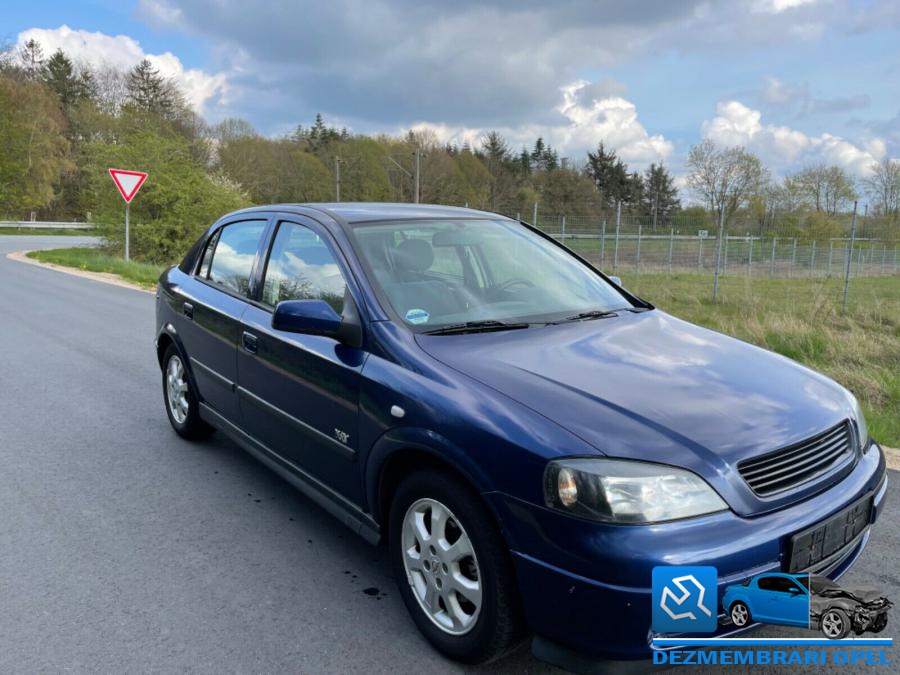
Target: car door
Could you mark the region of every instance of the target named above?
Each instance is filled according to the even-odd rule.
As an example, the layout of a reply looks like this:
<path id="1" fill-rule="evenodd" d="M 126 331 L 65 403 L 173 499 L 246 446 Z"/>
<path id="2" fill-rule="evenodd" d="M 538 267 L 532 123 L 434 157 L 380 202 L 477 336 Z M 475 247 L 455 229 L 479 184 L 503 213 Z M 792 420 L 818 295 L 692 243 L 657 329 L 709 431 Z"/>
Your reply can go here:
<path id="1" fill-rule="evenodd" d="M 236 421 L 240 415 L 235 391 L 237 375 L 236 350 L 240 332 L 240 319 L 247 307 L 251 281 L 261 241 L 268 222 L 264 219 L 231 222 L 223 225 L 210 236 L 198 267 L 180 290 L 180 305 L 176 327 L 192 371 L 200 399 L 230 420 Z"/>
<path id="2" fill-rule="evenodd" d="M 778 600 L 778 607 L 780 615 L 785 622 L 789 622 L 793 625 L 804 626 L 808 625 L 809 619 L 809 596 L 803 588 L 793 580 L 783 576 L 780 580 L 781 595 Z"/>
<path id="3" fill-rule="evenodd" d="M 317 222 L 297 216 L 278 222 L 272 236 L 256 300 L 243 314 L 241 343 L 238 352 L 238 393 L 244 428 L 257 439 L 305 473 L 314 477 L 358 504 L 362 497 L 358 469 L 354 465 L 358 448 L 358 414 L 360 378 L 365 352 L 328 337 L 283 332 L 272 328 L 272 314 L 279 301 L 305 299 L 324 299 L 339 313 L 344 313 L 345 303 L 353 302 L 347 280 L 349 276 L 341 255 L 327 233 Z"/>

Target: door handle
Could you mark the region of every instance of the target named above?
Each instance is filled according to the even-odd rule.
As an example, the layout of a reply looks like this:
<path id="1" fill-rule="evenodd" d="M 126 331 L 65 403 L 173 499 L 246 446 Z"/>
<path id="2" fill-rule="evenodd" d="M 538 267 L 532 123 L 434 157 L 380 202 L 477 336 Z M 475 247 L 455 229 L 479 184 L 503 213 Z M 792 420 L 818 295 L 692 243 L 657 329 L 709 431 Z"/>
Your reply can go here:
<path id="1" fill-rule="evenodd" d="M 245 331 L 242 335 L 242 341 L 243 347 L 247 352 L 252 354 L 256 354 L 258 349 L 258 337 L 251 333 Z"/>
<path id="2" fill-rule="evenodd" d="M 192 304 L 188 302 L 184 302 L 183 307 L 183 315 L 187 318 L 193 320 L 193 309 L 194 309 Z"/>

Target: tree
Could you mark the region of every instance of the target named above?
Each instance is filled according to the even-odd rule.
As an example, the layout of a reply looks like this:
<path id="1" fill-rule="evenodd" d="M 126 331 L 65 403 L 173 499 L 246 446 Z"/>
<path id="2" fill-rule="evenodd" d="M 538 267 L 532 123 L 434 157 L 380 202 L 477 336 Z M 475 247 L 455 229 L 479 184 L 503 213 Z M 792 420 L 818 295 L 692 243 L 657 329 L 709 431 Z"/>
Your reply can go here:
<path id="1" fill-rule="evenodd" d="M 166 119 L 172 120 L 177 118 L 186 107 L 182 94 L 170 79 L 163 77 L 159 72 L 148 60 L 144 59 L 129 72 L 126 80 L 127 98 L 128 103 L 142 111 L 159 115 Z"/>
<path id="2" fill-rule="evenodd" d="M 692 147 L 688 156 L 687 165 L 689 172 L 687 183 L 706 203 L 710 209 L 717 211 L 724 208 L 727 217 L 731 217 L 749 198 L 763 190 L 768 181 L 768 173 L 758 158 L 741 147 L 719 149 L 710 139 L 706 139 Z"/>
<path id="3" fill-rule="evenodd" d="M 607 151 L 601 140 L 595 153 L 588 152 L 586 171 L 593 181 L 600 194 L 600 204 L 607 208 L 614 209 L 621 202 L 627 205 L 638 191 L 629 173 L 626 164 L 619 159 L 614 151 Z"/>
<path id="4" fill-rule="evenodd" d="M 62 172 L 71 166 L 68 158 L 69 144 L 65 136 L 65 120 L 53 95 L 38 82 L 19 82 L 3 77 L 0 81 L 0 211 L 21 219 L 27 211 L 41 209 L 50 203 L 55 195 L 55 187 Z"/>
<path id="5" fill-rule="evenodd" d="M 816 210 L 834 216 L 839 210 L 843 210 L 857 197 L 852 177 L 840 167 L 819 164 L 806 168 L 790 177 L 792 184 L 809 205 Z"/>
<path id="6" fill-rule="evenodd" d="M 680 201 L 678 197 L 678 191 L 674 184 L 674 179 L 668 172 L 663 164 L 652 163 L 644 173 L 643 208 L 644 213 L 655 217 L 657 222 L 664 222 L 672 213 L 680 208 Z"/>
<path id="7" fill-rule="evenodd" d="M 20 67 L 26 80 L 33 82 L 39 80 L 41 76 L 44 60 L 44 55 L 43 50 L 39 43 L 32 38 L 27 41 L 19 50 L 19 57 Z"/>
<path id="8" fill-rule="evenodd" d="M 77 72 L 73 63 L 61 50 L 57 50 L 43 66 L 41 78 L 45 85 L 57 95 L 64 114 L 69 118 L 73 109 L 92 96 L 93 90 L 93 80 L 89 71 Z"/>
<path id="9" fill-rule="evenodd" d="M 862 181 L 866 191 L 873 203 L 873 211 L 878 215 L 893 217 L 900 215 L 900 161 L 886 158 L 880 162 L 873 164 L 871 175 Z"/>
<path id="10" fill-rule="evenodd" d="M 502 135 L 495 131 L 491 131 L 482 138 L 481 149 L 484 165 L 490 175 L 488 209 L 496 211 L 509 206 L 515 202 L 515 180 L 511 165 L 511 159 L 509 147 Z"/>

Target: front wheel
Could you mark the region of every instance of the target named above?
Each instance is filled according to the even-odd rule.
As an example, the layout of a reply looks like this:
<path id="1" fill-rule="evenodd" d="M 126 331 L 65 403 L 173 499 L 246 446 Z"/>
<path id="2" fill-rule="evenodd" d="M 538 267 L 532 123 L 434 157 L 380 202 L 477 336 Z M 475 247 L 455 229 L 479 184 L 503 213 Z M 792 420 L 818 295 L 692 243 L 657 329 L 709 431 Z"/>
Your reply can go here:
<path id="1" fill-rule="evenodd" d="M 213 428 L 200 419 L 198 401 L 195 393 L 192 388 L 182 357 L 174 345 L 170 345 L 165 352 L 163 360 L 162 385 L 167 415 L 174 430 L 181 436 L 190 440 L 199 440 L 209 437 L 213 432 Z"/>
<path id="2" fill-rule="evenodd" d="M 446 656 L 470 664 L 482 663 L 495 659 L 507 651 L 521 635 L 523 626 L 511 560 L 500 533 L 490 515 L 480 503 L 480 497 L 464 483 L 447 474 L 429 470 L 410 475 L 399 486 L 392 502 L 389 524 L 389 545 L 393 569 L 404 602 L 418 628 L 434 647 Z"/>
<path id="3" fill-rule="evenodd" d="M 751 621 L 751 615 L 749 609 L 746 604 L 740 601 L 736 601 L 732 606 L 730 612 L 731 619 L 734 625 L 739 628 L 747 626 Z"/>
<path id="4" fill-rule="evenodd" d="M 822 633 L 829 639 L 843 639 L 850 631 L 851 627 L 849 619 L 847 615 L 842 609 L 828 609 L 822 617 L 820 624 Z"/>

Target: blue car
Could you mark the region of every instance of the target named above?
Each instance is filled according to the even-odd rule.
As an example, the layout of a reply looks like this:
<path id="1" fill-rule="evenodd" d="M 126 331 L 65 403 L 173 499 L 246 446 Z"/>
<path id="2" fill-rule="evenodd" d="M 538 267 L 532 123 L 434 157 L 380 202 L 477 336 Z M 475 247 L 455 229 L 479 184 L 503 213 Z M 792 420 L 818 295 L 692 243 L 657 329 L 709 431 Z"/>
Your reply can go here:
<path id="1" fill-rule="evenodd" d="M 737 628 L 744 628 L 755 622 L 808 628 L 810 620 L 810 596 L 807 590 L 809 575 L 765 574 L 754 577 L 743 584 L 730 586 L 726 590 L 722 603 L 725 612 Z"/>
<path id="2" fill-rule="evenodd" d="M 384 542 L 411 620 L 438 651 L 471 664 L 496 658 L 530 634 L 536 655 L 564 666 L 576 659 L 636 660 L 652 657 L 650 581 L 657 565 L 709 565 L 718 568 L 720 591 L 753 573 L 813 571 L 836 579 L 858 558 L 885 498 L 885 456 L 870 438 L 856 398 L 835 382 L 780 356 L 678 319 L 654 307 L 545 234 L 521 222 L 478 210 L 435 206 L 341 203 L 261 206 L 228 214 L 208 228 L 179 264 L 161 275 L 156 303 L 156 342 L 166 414 L 176 433 L 191 440 L 223 432 L 372 544 Z"/>

